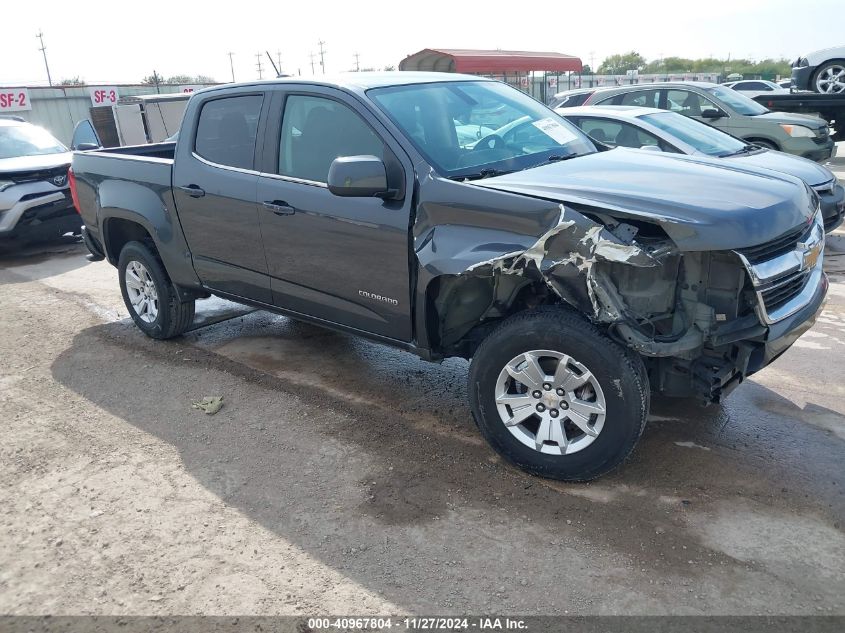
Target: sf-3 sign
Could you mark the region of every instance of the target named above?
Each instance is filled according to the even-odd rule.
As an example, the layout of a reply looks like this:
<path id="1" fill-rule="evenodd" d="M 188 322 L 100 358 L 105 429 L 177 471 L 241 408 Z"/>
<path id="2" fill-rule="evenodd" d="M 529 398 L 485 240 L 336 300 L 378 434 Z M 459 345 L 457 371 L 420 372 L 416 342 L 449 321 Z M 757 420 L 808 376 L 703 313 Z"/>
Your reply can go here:
<path id="1" fill-rule="evenodd" d="M 20 111 L 28 111 L 32 109 L 29 94 L 27 88 L 0 88 L 0 113 Z"/>
<path id="2" fill-rule="evenodd" d="M 92 107 L 111 106 L 116 104 L 119 96 L 117 87 L 109 86 L 102 86 L 98 87 L 93 87 L 89 88 L 89 93 L 91 100 Z"/>

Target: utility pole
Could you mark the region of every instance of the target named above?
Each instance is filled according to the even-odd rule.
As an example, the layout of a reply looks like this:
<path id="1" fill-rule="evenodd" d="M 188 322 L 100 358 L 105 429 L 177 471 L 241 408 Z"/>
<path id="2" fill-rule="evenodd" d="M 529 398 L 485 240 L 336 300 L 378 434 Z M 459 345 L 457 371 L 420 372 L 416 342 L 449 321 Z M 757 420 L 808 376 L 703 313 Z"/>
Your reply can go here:
<path id="1" fill-rule="evenodd" d="M 49 84 L 52 88 L 52 82 L 48 63 L 46 53 L 46 48 L 43 42 L 43 33 L 40 29 L 39 32 L 36 36 L 40 41 L 41 45 L 40 51 L 42 52 L 43 56 Z"/>
<path id="2" fill-rule="evenodd" d="M 325 68 L 324 57 L 325 51 L 323 47 L 325 42 L 321 40 L 317 42 L 320 48 L 319 54 L 320 56 L 320 63 L 321 69 L 323 74 L 325 74 Z"/>
<path id="3" fill-rule="evenodd" d="M 281 57 L 281 53 L 278 49 L 277 52 L 277 60 L 278 64 L 279 74 L 281 74 L 282 70 Z"/>
<path id="4" fill-rule="evenodd" d="M 354 53 L 355 61 L 355 68 L 356 72 L 360 72 L 359 55 L 359 53 Z"/>
<path id="5" fill-rule="evenodd" d="M 263 68 L 261 62 L 261 54 L 260 52 L 256 54 L 257 63 L 256 66 L 259 80 L 263 78 Z"/>
<path id="6" fill-rule="evenodd" d="M 230 66 L 232 78 L 232 80 L 233 84 L 236 80 L 235 81 L 235 76 L 233 64 L 233 57 L 234 53 L 229 51 L 228 55 L 230 60 Z"/>
<path id="7" fill-rule="evenodd" d="M 313 76 L 315 73 L 315 65 L 314 67 L 315 61 L 315 55 L 312 51 L 309 55 L 310 57 L 310 62 L 312 73 Z"/>

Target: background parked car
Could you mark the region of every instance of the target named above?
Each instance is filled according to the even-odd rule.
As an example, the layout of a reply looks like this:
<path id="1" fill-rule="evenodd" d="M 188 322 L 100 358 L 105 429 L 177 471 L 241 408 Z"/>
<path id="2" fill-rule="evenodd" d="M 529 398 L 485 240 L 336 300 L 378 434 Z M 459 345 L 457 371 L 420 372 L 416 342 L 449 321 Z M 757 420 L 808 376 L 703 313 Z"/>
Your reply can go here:
<path id="1" fill-rule="evenodd" d="M 25 241 L 57 237 L 69 232 L 81 232 L 81 218 L 73 206 L 68 185 L 68 171 L 71 161 L 71 155 L 65 147 L 45 130 L 21 119 L 0 117 L 0 238 L 6 239 L 15 238 Z"/>
<path id="2" fill-rule="evenodd" d="M 600 88 L 580 88 L 556 93 L 549 103 L 549 107 L 553 108 L 562 107 L 573 107 L 581 105 L 594 93 Z"/>
<path id="3" fill-rule="evenodd" d="M 793 63 L 792 72 L 792 83 L 797 89 L 810 90 L 821 93 L 845 95 L 845 46 L 839 46 L 815 51 L 799 58 Z"/>
<path id="4" fill-rule="evenodd" d="M 817 116 L 769 111 L 766 107 L 732 89 L 706 82 L 666 82 L 649 84 L 638 84 L 622 87 L 597 89 L 585 100 L 584 105 L 630 105 L 657 108 L 674 111 L 706 123 L 744 140 L 821 162 L 827 160 L 833 155 L 835 146 L 827 122 Z"/>
<path id="5" fill-rule="evenodd" d="M 826 232 L 830 232 L 842 223 L 845 206 L 845 190 L 830 170 L 810 160 L 750 144 L 712 127 L 676 113 L 657 109 L 626 106 L 584 106 L 576 108 L 561 108 L 557 110 L 560 115 L 576 125 L 593 139 L 606 145 L 650 149 L 683 154 L 722 158 L 735 164 L 761 167 L 800 178 L 819 194 Z"/>
<path id="6" fill-rule="evenodd" d="M 790 94 L 789 87 L 783 87 L 775 82 L 763 80 L 742 80 L 740 81 L 724 83 L 722 85 L 733 89 L 751 98 L 763 94 Z"/>

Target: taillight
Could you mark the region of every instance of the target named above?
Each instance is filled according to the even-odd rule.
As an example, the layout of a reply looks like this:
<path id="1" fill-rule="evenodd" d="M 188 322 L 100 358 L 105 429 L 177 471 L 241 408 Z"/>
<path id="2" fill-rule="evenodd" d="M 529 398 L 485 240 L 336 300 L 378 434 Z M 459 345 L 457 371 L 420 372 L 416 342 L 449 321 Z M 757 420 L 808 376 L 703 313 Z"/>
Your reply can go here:
<path id="1" fill-rule="evenodd" d="M 77 212 L 81 214 L 81 208 L 78 196 L 77 185 L 75 174 L 70 166 L 68 169 L 68 179 L 69 187 L 73 204 Z"/>

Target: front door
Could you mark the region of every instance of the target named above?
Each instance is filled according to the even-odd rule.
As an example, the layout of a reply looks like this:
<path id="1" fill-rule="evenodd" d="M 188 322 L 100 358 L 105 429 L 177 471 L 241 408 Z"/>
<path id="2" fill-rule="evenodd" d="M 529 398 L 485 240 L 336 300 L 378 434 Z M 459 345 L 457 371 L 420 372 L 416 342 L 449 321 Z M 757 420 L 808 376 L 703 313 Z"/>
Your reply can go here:
<path id="1" fill-rule="evenodd" d="M 410 192 L 400 200 L 334 196 L 325 186 L 331 161 L 340 156 L 374 155 L 397 167 L 400 180 L 411 170 L 406 158 L 403 170 L 398 159 L 401 149 L 385 142 L 387 134 L 373 116 L 341 92 L 326 88 L 310 87 L 305 91 L 277 92 L 268 122 L 264 168 L 257 185 L 261 230 L 271 282 L 273 302 L 280 307 L 397 340 L 411 340 L 411 304 L 409 250 Z"/>
<path id="2" fill-rule="evenodd" d="M 180 139 L 177 158 L 174 162 L 173 188 L 177 209 L 192 256 L 195 269 L 202 282 L 211 289 L 271 304 L 270 283 L 262 246 L 256 195 L 258 172 L 254 167 L 257 134 L 263 99 L 263 94 L 239 95 L 210 99 L 201 103 L 195 137 Z M 190 151 L 186 150 L 185 143 L 191 143 Z"/>
<path id="3" fill-rule="evenodd" d="M 726 115 L 724 109 L 708 98 L 699 93 L 683 89 L 665 89 L 665 109 L 693 118 L 728 133 L 733 133 L 732 126 L 732 120 L 730 116 L 723 116 L 719 118 L 705 118 L 700 115 L 706 110 L 715 110 Z"/>

